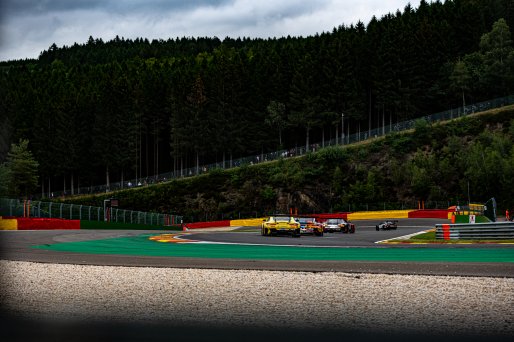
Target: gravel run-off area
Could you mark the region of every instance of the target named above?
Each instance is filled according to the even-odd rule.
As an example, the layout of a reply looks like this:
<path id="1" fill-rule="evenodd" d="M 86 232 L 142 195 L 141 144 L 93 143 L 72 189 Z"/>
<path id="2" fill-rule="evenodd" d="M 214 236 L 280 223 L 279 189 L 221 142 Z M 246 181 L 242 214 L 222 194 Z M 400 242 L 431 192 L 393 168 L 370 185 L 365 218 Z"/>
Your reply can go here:
<path id="1" fill-rule="evenodd" d="M 0 260 L 0 300 L 4 314 L 32 319 L 49 318 L 63 320 L 152 323 L 166 321 L 182 324 L 200 323 L 218 326 L 259 327 L 282 327 L 291 328 L 304 327 L 314 321 L 317 328 L 346 329 L 367 331 L 460 334 L 514 336 L 514 278 L 503 278 L 340 273 L 336 272 L 295 272 L 232 270 L 131 267 L 120 267 L 37 263 Z"/>

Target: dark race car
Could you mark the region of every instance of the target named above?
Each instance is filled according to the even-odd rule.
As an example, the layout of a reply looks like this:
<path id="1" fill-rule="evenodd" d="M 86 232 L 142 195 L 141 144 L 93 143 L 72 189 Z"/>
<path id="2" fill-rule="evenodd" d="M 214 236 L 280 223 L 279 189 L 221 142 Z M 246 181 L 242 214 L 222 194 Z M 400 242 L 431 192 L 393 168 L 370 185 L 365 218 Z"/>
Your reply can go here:
<path id="1" fill-rule="evenodd" d="M 375 226 L 377 231 L 382 230 L 396 230 L 397 228 L 397 226 L 398 220 L 387 220 L 383 222 L 382 222 Z"/>

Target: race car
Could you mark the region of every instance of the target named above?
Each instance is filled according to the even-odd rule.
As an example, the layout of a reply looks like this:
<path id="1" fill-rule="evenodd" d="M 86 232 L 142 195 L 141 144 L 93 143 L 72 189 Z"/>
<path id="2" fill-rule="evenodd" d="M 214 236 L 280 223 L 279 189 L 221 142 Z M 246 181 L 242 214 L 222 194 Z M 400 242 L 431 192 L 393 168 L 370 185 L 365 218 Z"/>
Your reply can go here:
<path id="1" fill-rule="evenodd" d="M 324 222 L 323 226 L 324 228 L 324 232 L 336 232 L 351 233 L 355 233 L 355 226 L 353 223 L 346 221 L 345 220 L 341 218 L 342 219 L 331 218 Z"/>
<path id="2" fill-rule="evenodd" d="M 323 236 L 324 229 L 323 228 L 322 224 L 317 222 L 315 218 L 309 217 L 299 217 L 298 221 L 300 225 L 300 233 L 305 235 L 306 234 L 310 234 L 318 236 Z"/>
<path id="3" fill-rule="evenodd" d="M 387 220 L 375 226 L 377 231 L 382 230 L 392 230 L 392 229 L 396 230 L 397 228 L 397 226 L 398 220 Z"/>
<path id="4" fill-rule="evenodd" d="M 336 232 L 342 232 L 343 230 L 343 226 L 345 222 L 343 219 L 331 218 L 332 219 L 328 219 L 323 223 L 324 231 L 325 232 L 331 232 L 329 233 Z"/>
<path id="5" fill-rule="evenodd" d="M 342 232 L 345 233 L 351 233 L 351 234 L 355 233 L 355 224 L 352 223 L 346 220 L 342 227 Z"/>
<path id="6" fill-rule="evenodd" d="M 269 236 L 282 234 L 286 235 L 290 235 L 293 237 L 300 237 L 300 224 L 295 218 L 291 216 L 281 215 L 275 216 L 270 216 L 266 219 L 264 219 L 261 225 L 261 236 Z"/>

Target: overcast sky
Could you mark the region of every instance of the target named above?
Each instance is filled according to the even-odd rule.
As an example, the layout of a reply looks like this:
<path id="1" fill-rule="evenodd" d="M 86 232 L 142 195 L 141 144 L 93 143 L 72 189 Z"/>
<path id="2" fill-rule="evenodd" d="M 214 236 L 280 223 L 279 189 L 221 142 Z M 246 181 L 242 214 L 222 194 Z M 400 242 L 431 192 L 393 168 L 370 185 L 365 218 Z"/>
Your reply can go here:
<path id="1" fill-rule="evenodd" d="M 36 58 L 54 42 L 59 46 L 85 43 L 90 36 L 108 41 L 116 36 L 134 39 L 139 37 L 151 39 L 164 39 L 180 37 L 236 37 L 266 38 L 288 36 L 307 36 L 329 31 L 342 24 L 349 26 L 360 20 L 367 24 L 374 14 L 378 19 L 387 13 L 402 9 L 410 2 L 415 9 L 419 4 L 419 0 L 222 0 L 0 0 L 0 60 Z"/>

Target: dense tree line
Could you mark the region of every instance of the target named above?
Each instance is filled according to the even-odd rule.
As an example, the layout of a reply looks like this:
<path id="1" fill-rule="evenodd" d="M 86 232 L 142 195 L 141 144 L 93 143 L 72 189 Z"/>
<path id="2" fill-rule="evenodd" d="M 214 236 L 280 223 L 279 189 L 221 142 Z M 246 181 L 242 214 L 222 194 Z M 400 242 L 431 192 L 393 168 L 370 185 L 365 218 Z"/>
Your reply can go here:
<path id="1" fill-rule="evenodd" d="M 424 203 L 426 208 L 446 208 L 450 205 L 473 203 L 484 203 L 494 196 L 498 204 L 498 215 L 514 208 L 512 193 L 514 185 L 514 105 L 499 109 L 464 117 L 444 123 L 432 124 L 418 118 L 414 131 L 392 134 L 360 144 L 325 148 L 298 158 L 282 159 L 277 161 L 223 170 L 217 169 L 198 177 L 183 178 L 157 185 L 121 191 L 114 193 L 125 209 L 180 213 L 189 222 L 243 217 L 262 216 L 276 212 L 288 212 L 291 207 L 303 213 L 417 208 L 418 203 Z M 101 206 L 105 198 L 109 198 L 112 194 L 72 197 L 69 202 L 79 204 Z"/>
<path id="2" fill-rule="evenodd" d="M 52 189 L 72 189 L 78 186 L 151 176 L 163 172 L 214 162 L 229 162 L 233 158 L 333 138 L 339 135 L 341 113 L 345 113 L 347 127 L 351 133 L 379 127 L 383 123 L 400 121 L 514 92 L 514 52 L 509 27 L 514 27 L 514 6 L 511 0 L 448 0 L 443 3 L 422 1 L 416 10 L 409 5 L 401 11 L 373 19 L 366 25 L 361 22 L 309 37 L 288 37 L 268 39 L 230 38 L 187 38 L 149 41 L 145 39 L 129 40 L 117 37 L 107 42 L 91 37 L 87 43 L 61 47 L 53 45 L 36 60 L 0 62 L 0 163 L 5 159 L 11 142 L 26 138 L 39 164 L 41 187 L 47 193 Z"/>

